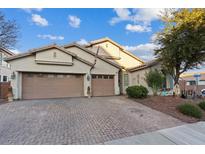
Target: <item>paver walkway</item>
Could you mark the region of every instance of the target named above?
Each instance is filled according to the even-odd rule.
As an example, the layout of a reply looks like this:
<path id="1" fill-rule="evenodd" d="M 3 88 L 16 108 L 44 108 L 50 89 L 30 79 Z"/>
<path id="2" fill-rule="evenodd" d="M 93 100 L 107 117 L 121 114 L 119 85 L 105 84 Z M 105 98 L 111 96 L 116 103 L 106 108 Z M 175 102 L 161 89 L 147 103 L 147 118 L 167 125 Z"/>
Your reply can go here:
<path id="1" fill-rule="evenodd" d="M 171 144 L 180 145 L 205 145 L 205 122 L 199 122 L 197 123 L 184 125 L 166 129 L 164 129 L 157 131 L 149 133 L 141 134 L 142 135 L 137 135 L 120 139 L 107 142 L 104 143 L 107 144 L 129 144 L 136 145 L 134 144 L 153 145 L 173 145 Z"/>
<path id="2" fill-rule="evenodd" d="M 122 96 L 117 96 L 115 97 L 95 97 L 90 99 L 86 98 L 74 98 L 58 99 L 32 100 L 18 101 L 0 105 L 0 144 L 101 144 L 107 141 L 149 132 L 165 128 L 173 127 L 184 124 L 183 122 L 170 116 L 147 107 L 134 101 Z"/>

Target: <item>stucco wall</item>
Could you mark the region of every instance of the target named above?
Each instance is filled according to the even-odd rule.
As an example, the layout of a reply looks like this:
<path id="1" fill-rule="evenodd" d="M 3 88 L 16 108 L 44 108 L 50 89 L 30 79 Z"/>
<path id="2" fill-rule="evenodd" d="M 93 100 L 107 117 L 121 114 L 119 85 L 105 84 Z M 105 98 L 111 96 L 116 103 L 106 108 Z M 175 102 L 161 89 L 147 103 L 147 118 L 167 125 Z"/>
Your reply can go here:
<path id="1" fill-rule="evenodd" d="M 80 74 L 84 74 L 84 95 L 87 96 L 87 86 L 91 86 L 91 80 L 87 80 L 87 76 L 90 76 L 90 68 L 92 67 L 74 58 L 73 59 L 73 66 L 59 65 L 39 64 L 35 62 L 36 58 L 35 55 L 31 55 L 26 57 L 10 61 L 9 63 L 11 64 L 11 69 L 15 72 L 16 76 L 11 82 L 11 84 L 13 88 L 14 98 L 17 99 L 22 98 L 22 78 L 22 73 L 20 72 L 30 72 L 59 73 L 67 73 Z M 119 69 L 97 58 L 97 62 L 91 73 L 94 74 L 108 74 L 115 75 L 115 94 L 118 95 L 119 93 L 118 75 Z M 78 48 L 73 48 L 71 51 L 76 54 L 76 50 L 79 54 L 79 58 L 80 57 L 93 63 L 94 59 L 94 57 L 93 56 L 86 53 L 80 49 L 78 51 Z M 44 57 L 44 53 L 43 55 L 41 51 L 41 57 Z"/>
<path id="2" fill-rule="evenodd" d="M 20 72 L 32 72 L 57 73 L 64 73 L 83 74 L 88 74 L 89 72 L 90 66 L 87 65 L 75 59 L 73 59 L 73 63 L 75 63 L 71 66 L 55 65 L 40 64 L 36 64 L 35 61 L 35 56 L 31 56 L 23 58 L 14 60 L 10 62 L 11 66 L 11 69 L 14 71 L 16 75 L 15 79 L 11 80 L 11 84 L 13 88 L 14 98 L 16 99 L 20 99 L 22 98 L 21 91 L 22 82 L 21 81 L 22 73 Z M 85 88 L 84 91 L 85 97 L 87 94 L 87 88 Z M 89 83 L 85 83 L 85 85 L 89 85 Z M 85 80 L 85 82 L 90 82 L 86 80 Z"/>
<path id="3" fill-rule="evenodd" d="M 108 53 L 111 56 L 113 56 L 117 58 L 121 58 L 118 60 L 119 59 L 112 60 L 110 61 L 114 61 L 120 65 L 126 68 L 129 68 L 138 66 L 143 63 L 138 60 L 132 57 L 124 52 L 118 47 L 111 43 L 107 41 L 108 42 L 99 43 L 101 44 L 93 45 L 95 46 L 93 47 L 100 46 L 107 52 L 106 57 Z"/>
<path id="4" fill-rule="evenodd" d="M 144 86 L 148 89 L 149 93 L 149 95 L 152 95 L 153 93 L 151 88 L 149 87 L 148 86 L 145 79 L 145 74 L 149 72 L 152 68 L 152 70 L 156 69 L 160 70 L 161 69 L 161 65 L 159 64 L 145 69 L 144 69 L 129 73 L 130 85 L 131 86 L 136 85 L 140 85 Z M 166 77 L 166 88 L 171 88 L 172 90 L 173 86 L 173 80 L 170 75 L 167 74 Z"/>
<path id="5" fill-rule="evenodd" d="M 36 60 L 52 61 L 63 62 L 72 62 L 72 56 L 64 52 L 60 51 L 57 49 L 52 49 L 48 50 L 44 50 L 46 51 L 36 53 Z"/>
<path id="6" fill-rule="evenodd" d="M 11 69 L 16 71 L 27 72 L 45 72 L 68 73 L 87 73 L 90 67 L 82 62 L 79 61 L 75 59 L 73 61 L 74 64 L 72 66 L 56 65 L 37 64 L 36 64 L 35 60 L 35 56 L 28 56 L 23 58 L 14 60 L 10 62 L 11 66 Z"/>
<path id="7" fill-rule="evenodd" d="M 98 58 L 94 67 L 91 72 L 91 74 L 98 74 L 111 75 L 115 75 L 115 94 L 118 95 L 120 94 L 119 79 L 118 81 L 119 75 L 119 73 L 120 69 L 115 67 L 116 66 L 113 66 L 102 60 Z M 77 47 L 70 47 L 65 49 L 67 50 L 86 60 L 92 63 L 94 63 L 95 57 L 92 55 L 84 51 Z"/>
<path id="8" fill-rule="evenodd" d="M 97 46 L 100 45 L 106 52 L 107 50 L 108 55 L 115 57 L 120 57 L 120 51 L 119 47 L 116 46 L 109 42 L 104 42 L 97 45 L 93 45 L 95 46 Z"/>
<path id="9" fill-rule="evenodd" d="M 77 47 L 74 46 L 70 47 L 64 48 L 70 52 L 74 53 L 75 54 L 83 59 L 84 59 L 92 63 L 94 62 L 95 57 L 94 56 L 90 54 L 85 51 L 84 51 L 81 49 Z"/>
<path id="10" fill-rule="evenodd" d="M 147 88 L 149 92 L 149 95 L 152 95 L 153 93 L 151 88 L 149 87 L 148 86 L 145 80 L 145 74 L 148 73 L 151 69 L 155 70 L 153 69 L 160 69 L 160 65 L 155 65 L 155 66 L 144 69 L 129 73 L 129 77 L 130 83 L 129 81 L 130 86 L 137 85 L 141 85 Z"/>
<path id="11" fill-rule="evenodd" d="M 96 74 L 113 74 L 113 75 L 120 70 L 118 69 L 120 68 L 117 68 L 98 58 L 94 67 L 94 68 L 91 73 Z M 66 48 L 66 50 L 67 50 L 86 60 L 92 63 L 94 63 L 95 57 L 92 55 L 76 47 L 69 47 L 71 48 Z"/>

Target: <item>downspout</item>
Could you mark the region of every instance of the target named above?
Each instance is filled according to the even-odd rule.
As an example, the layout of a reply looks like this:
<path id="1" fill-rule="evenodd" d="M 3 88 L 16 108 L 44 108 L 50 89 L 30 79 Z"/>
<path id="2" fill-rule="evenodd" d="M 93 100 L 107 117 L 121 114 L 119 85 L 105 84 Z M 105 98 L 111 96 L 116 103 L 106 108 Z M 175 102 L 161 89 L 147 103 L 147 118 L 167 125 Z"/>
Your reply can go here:
<path id="1" fill-rule="evenodd" d="M 94 62 L 89 71 L 90 79 L 91 81 L 92 79 L 92 77 L 91 72 L 95 65 L 96 65 L 98 53 L 99 53 L 99 48 L 100 48 L 98 45 L 97 53 L 96 51 Z M 89 98 L 90 98 L 92 94 L 91 93 L 91 88 L 89 85 L 87 88 L 87 93 Z M 92 83 L 91 82 L 91 84 L 92 84 Z"/>
<path id="2" fill-rule="evenodd" d="M 90 69 L 89 73 L 91 74 L 91 72 L 94 67 L 96 63 L 99 50 L 99 45 L 97 51 L 97 53 L 96 51 L 94 62 Z"/>

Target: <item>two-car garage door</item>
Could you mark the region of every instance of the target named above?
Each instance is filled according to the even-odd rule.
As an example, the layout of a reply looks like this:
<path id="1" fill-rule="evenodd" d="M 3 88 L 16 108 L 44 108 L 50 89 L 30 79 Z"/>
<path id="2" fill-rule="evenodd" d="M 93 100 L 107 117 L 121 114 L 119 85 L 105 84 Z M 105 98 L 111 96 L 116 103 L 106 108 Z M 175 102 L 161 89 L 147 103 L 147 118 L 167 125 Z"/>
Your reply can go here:
<path id="1" fill-rule="evenodd" d="M 23 73 L 22 76 L 22 95 L 23 99 L 32 99 L 51 98 L 55 98 L 72 97 L 76 97 L 83 96 L 83 87 L 84 83 L 83 79 L 83 75 L 63 74 L 57 74 L 31 73 Z"/>
<path id="2" fill-rule="evenodd" d="M 77 97 L 84 96 L 84 79 L 83 75 L 71 74 L 62 74 L 42 73 L 22 73 L 22 98 L 25 99 L 32 99 L 53 98 L 73 97 Z M 92 89 L 92 96 L 109 96 L 114 95 L 114 76 L 112 75 L 92 75 L 91 87 Z"/>

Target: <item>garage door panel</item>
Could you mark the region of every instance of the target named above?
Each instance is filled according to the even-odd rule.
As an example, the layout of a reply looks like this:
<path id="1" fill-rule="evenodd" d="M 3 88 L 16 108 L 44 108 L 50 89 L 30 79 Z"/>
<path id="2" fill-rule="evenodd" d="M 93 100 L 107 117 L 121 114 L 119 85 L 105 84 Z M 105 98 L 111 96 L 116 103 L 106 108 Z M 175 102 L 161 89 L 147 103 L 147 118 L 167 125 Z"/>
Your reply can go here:
<path id="1" fill-rule="evenodd" d="M 92 95 L 95 96 L 109 96 L 114 95 L 114 76 L 106 75 L 95 75 L 95 78 L 92 78 Z"/>
<path id="2" fill-rule="evenodd" d="M 52 74 L 42 74 L 44 75 L 39 74 L 35 74 L 23 73 L 22 84 L 22 88 L 23 99 L 29 99 L 48 98 L 53 98 L 70 97 L 74 97 L 83 96 L 83 75 L 72 75 Z"/>

